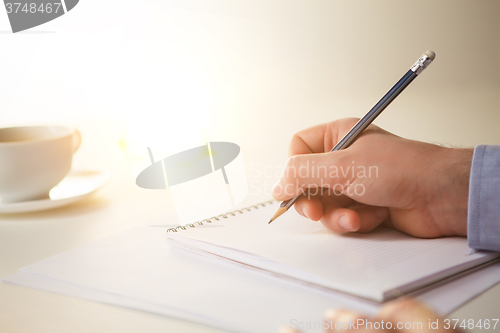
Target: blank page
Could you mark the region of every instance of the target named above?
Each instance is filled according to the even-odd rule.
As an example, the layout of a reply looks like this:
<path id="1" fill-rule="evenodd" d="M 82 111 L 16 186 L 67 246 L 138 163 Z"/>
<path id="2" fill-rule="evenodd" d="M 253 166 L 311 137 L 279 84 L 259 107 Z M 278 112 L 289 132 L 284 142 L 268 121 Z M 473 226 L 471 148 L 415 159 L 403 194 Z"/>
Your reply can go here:
<path id="1" fill-rule="evenodd" d="M 301 216 L 292 209 L 270 225 L 267 223 L 279 205 L 274 203 L 258 208 L 207 224 L 168 234 L 170 239 L 183 246 L 201 253 L 212 254 L 233 261 L 317 285 L 353 294 L 378 301 L 383 301 L 411 291 L 495 258 L 498 253 L 476 252 L 468 247 L 466 237 L 452 237 L 436 239 L 423 239 L 412 237 L 392 229 L 380 229 L 368 234 L 340 234 L 329 231 L 319 222 L 314 222 Z"/>

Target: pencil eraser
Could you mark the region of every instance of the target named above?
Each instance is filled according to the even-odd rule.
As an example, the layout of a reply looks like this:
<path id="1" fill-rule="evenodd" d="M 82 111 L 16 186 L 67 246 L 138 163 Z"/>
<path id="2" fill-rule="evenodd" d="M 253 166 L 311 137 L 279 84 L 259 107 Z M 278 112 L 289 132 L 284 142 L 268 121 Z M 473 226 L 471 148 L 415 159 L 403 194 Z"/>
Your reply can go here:
<path id="1" fill-rule="evenodd" d="M 435 54 L 434 52 L 429 50 L 430 51 L 426 51 L 425 54 L 426 55 L 432 60 L 436 59 L 435 58 Z"/>

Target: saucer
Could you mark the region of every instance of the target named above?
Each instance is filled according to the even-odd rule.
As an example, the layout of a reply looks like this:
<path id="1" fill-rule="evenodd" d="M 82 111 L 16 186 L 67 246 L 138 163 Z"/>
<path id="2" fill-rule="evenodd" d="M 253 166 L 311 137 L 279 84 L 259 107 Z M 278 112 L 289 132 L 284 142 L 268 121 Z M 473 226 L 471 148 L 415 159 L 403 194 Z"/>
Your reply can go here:
<path id="1" fill-rule="evenodd" d="M 49 192 L 49 198 L 45 199 L 10 203 L 0 203 L 0 214 L 13 213 L 21 213 L 45 210 L 59 207 L 73 203 L 83 199 L 91 195 L 96 191 L 101 188 L 107 183 L 109 176 L 104 173 L 96 171 L 90 171 L 72 170 L 62 181 Z"/>

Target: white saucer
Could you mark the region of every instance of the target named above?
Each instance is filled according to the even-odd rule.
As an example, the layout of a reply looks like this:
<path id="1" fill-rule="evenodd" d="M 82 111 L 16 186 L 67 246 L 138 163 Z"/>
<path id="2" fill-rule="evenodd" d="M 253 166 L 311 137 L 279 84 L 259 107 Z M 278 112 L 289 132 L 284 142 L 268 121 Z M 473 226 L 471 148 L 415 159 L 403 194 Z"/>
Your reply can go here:
<path id="1" fill-rule="evenodd" d="M 9 203 L 0 203 L 0 214 L 11 213 L 21 213 L 45 210 L 67 205 L 83 199 L 87 197 L 105 185 L 109 178 L 107 174 L 95 171 L 84 171 L 72 170 L 61 182 L 50 191 L 49 196 L 50 198 L 38 200 Z"/>

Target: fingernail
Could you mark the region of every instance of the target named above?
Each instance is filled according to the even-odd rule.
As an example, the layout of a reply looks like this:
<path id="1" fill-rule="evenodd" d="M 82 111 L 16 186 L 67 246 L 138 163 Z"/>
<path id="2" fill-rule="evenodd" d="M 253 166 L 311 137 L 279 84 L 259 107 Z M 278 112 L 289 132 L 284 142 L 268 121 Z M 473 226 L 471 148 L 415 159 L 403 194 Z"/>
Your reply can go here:
<path id="1" fill-rule="evenodd" d="M 306 218 L 310 219 L 310 216 L 309 215 L 306 207 L 308 206 L 304 205 L 300 207 L 299 208 L 302 213 Z M 297 205 L 296 208 L 297 210 Z"/>
<path id="2" fill-rule="evenodd" d="M 353 228 L 351 223 L 346 215 L 342 215 L 339 220 L 338 223 L 344 230 L 349 231 L 354 231 L 354 228 Z"/>
<path id="3" fill-rule="evenodd" d="M 272 195 L 275 196 L 281 196 L 283 193 L 283 188 L 280 181 L 279 181 L 273 186 Z"/>
<path id="4" fill-rule="evenodd" d="M 325 312 L 324 317 L 331 320 L 332 320 L 336 318 L 338 314 L 338 310 L 336 309 L 329 309 Z"/>

